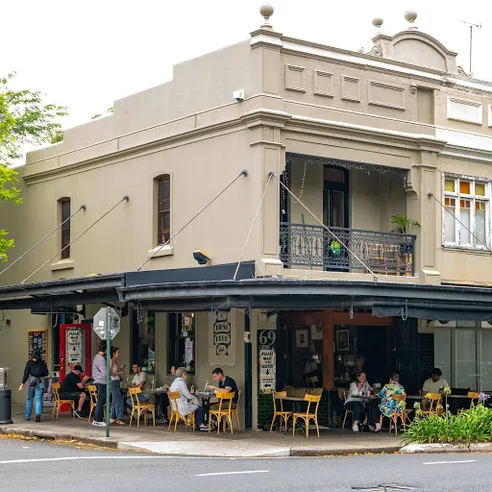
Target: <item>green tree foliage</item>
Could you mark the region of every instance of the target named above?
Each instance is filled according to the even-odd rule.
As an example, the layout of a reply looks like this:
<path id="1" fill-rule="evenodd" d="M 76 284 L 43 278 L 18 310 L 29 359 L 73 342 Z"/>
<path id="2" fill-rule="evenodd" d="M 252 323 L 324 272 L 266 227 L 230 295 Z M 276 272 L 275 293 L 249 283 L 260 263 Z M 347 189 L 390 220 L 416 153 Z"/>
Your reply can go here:
<path id="1" fill-rule="evenodd" d="M 48 104 L 43 101 L 43 94 L 29 90 L 14 90 L 10 85 L 16 74 L 10 74 L 0 79 L 0 200 L 15 205 L 22 203 L 20 190 L 17 186 L 19 181 L 18 172 L 10 166 L 22 157 L 22 148 L 28 145 L 37 145 L 51 142 L 61 131 L 59 118 L 66 115 L 66 108 L 53 104 Z M 14 246 L 14 240 L 8 238 L 8 233 L 0 224 L 0 262 L 8 261 L 7 250 Z"/>

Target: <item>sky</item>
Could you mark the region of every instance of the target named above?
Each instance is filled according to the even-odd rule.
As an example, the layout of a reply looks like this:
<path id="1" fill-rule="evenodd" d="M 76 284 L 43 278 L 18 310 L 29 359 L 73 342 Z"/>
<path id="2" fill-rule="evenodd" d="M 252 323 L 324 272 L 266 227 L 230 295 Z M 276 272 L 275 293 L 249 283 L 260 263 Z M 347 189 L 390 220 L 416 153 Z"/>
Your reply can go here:
<path id="1" fill-rule="evenodd" d="M 48 101 L 67 106 L 70 115 L 63 123 L 66 128 L 83 123 L 112 105 L 114 100 L 170 80 L 174 64 L 249 38 L 250 32 L 260 27 L 263 20 L 259 13 L 262 0 L 187 0 L 182 2 L 171 0 L 83 0 L 1 0 L 2 32 L 3 49 L 0 58 L 0 76 L 14 71 L 18 74 L 14 86 L 44 92 Z M 418 13 L 417 26 L 440 41 L 449 49 L 459 53 L 458 64 L 469 70 L 469 29 L 460 20 L 483 24 L 482 28 L 474 32 L 473 70 L 475 77 L 492 81 L 492 67 L 489 48 L 492 44 L 492 23 L 488 23 L 492 9 L 492 4 L 484 0 L 455 1 L 354 0 L 350 2 L 321 0 L 271 0 L 276 11 L 270 20 L 275 30 L 289 36 L 356 51 L 363 47 L 368 50 L 372 47 L 371 38 L 377 33 L 371 19 L 380 15 L 384 20 L 382 32 L 393 35 L 409 26 L 403 15 L 410 8 Z"/>

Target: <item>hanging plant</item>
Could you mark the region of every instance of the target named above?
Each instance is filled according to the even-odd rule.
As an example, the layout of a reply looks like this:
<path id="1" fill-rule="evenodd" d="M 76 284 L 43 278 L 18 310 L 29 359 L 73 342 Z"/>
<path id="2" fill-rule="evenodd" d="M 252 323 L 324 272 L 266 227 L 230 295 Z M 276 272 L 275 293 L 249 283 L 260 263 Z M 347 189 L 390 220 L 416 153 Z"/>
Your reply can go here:
<path id="1" fill-rule="evenodd" d="M 330 251 L 335 255 L 339 255 L 341 251 L 341 245 L 338 241 L 334 240 L 332 240 L 329 247 Z"/>

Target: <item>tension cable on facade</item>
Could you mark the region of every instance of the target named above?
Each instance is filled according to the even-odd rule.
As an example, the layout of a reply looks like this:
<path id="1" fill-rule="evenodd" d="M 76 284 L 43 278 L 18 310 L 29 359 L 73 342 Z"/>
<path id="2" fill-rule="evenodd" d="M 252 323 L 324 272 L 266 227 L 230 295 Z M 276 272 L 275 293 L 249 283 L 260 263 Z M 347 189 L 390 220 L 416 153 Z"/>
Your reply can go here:
<path id="1" fill-rule="evenodd" d="M 9 265 L 3 270 L 0 272 L 0 276 L 7 271 L 18 262 L 26 256 L 38 246 L 42 243 L 76 215 L 81 211 L 86 211 L 87 208 L 86 205 L 81 205 L 78 210 L 73 213 L 69 217 L 59 224 L 56 228 L 52 230 L 36 243 L 29 249 L 18 258 Z"/>
<path id="2" fill-rule="evenodd" d="M 49 263 L 62 253 L 63 251 L 69 247 L 82 236 L 86 233 L 91 229 L 105 217 L 115 209 L 123 202 L 128 202 L 130 198 L 126 194 L 119 202 L 110 208 L 107 212 L 102 215 L 94 222 L 81 233 L 72 240 L 59 251 L 49 259 L 45 262 L 37 269 L 22 281 L 21 284 L 23 284 L 32 277 Z"/>
<path id="3" fill-rule="evenodd" d="M 248 171 L 244 168 L 239 175 L 230 183 L 223 189 L 209 202 L 196 214 L 187 222 L 173 235 L 166 241 L 156 249 L 153 252 L 147 259 L 136 268 L 137 271 L 140 271 L 145 264 L 149 261 L 160 251 L 167 245 L 179 234 L 210 206 L 242 176 L 246 177 L 248 175 Z"/>
<path id="4" fill-rule="evenodd" d="M 347 252 L 351 254 L 363 267 L 377 279 L 378 277 L 374 271 L 363 261 L 359 258 L 357 254 L 352 251 L 337 235 L 327 226 L 288 188 L 275 174 L 276 173 L 271 172 L 271 174 L 290 195 L 312 216 L 331 236 L 332 238 L 345 248 Z"/>
<path id="5" fill-rule="evenodd" d="M 472 237 L 473 237 L 479 242 L 491 253 L 492 253 L 492 249 L 490 249 L 486 243 L 482 240 L 466 226 L 463 222 L 458 219 L 456 215 L 451 212 L 448 207 L 447 207 L 430 192 L 428 195 L 429 198 L 432 198 L 448 213 L 464 228 L 469 232 Z"/>
<path id="6" fill-rule="evenodd" d="M 244 246 L 241 256 L 236 268 L 233 278 L 235 281 L 241 264 L 243 260 L 245 252 L 258 218 L 261 209 L 266 195 L 267 190 L 273 176 L 273 173 L 270 173 L 268 180 L 266 184 L 259 204 L 256 211 L 251 227 Z"/>

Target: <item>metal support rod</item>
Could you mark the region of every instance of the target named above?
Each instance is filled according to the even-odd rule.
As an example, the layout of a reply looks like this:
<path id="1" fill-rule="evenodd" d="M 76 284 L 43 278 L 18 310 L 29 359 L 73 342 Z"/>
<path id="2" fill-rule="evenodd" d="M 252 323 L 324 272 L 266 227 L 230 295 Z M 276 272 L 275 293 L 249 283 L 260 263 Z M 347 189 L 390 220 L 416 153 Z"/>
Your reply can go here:
<path id="1" fill-rule="evenodd" d="M 40 240 L 18 258 L 9 265 L 3 270 L 0 272 L 0 276 L 7 271 L 18 262 L 26 256 L 49 237 L 62 227 L 66 222 L 70 220 L 82 210 L 86 211 L 87 208 L 86 205 L 81 205 L 78 210 L 71 215 L 57 226 L 57 227 L 47 234 Z"/>
<path id="2" fill-rule="evenodd" d="M 266 184 L 259 204 L 256 211 L 251 227 L 244 246 L 241 256 L 236 268 L 233 278 L 233 280 L 236 280 L 237 275 L 239 271 L 240 266 L 243 260 L 245 252 L 252 234 L 257 221 L 258 216 L 263 204 L 266 194 L 268 187 L 273 177 L 272 171 L 269 175 L 268 180 Z"/>
<path id="3" fill-rule="evenodd" d="M 81 233 L 77 236 L 69 243 L 63 248 L 44 263 L 37 269 L 22 281 L 21 284 L 23 284 L 31 278 L 45 266 L 52 261 L 66 249 L 70 246 L 99 222 L 106 216 L 110 213 L 124 201 L 129 202 L 129 196 L 125 195 L 121 200 L 105 213 L 100 217 Z"/>
<path id="4" fill-rule="evenodd" d="M 111 383 L 111 328 L 110 324 L 111 320 L 110 312 L 110 308 L 106 307 L 106 340 L 107 344 L 106 353 L 106 367 L 107 371 L 106 384 L 106 437 L 109 438 L 110 436 L 110 427 L 111 407 L 110 403 Z"/>
<path id="5" fill-rule="evenodd" d="M 249 172 L 244 168 L 239 175 L 230 183 L 217 195 L 209 202 L 196 214 L 186 223 L 174 234 L 157 249 L 143 262 L 135 270 L 140 271 L 145 264 L 149 261 L 160 251 L 167 245 L 179 234 L 200 215 L 213 203 L 228 189 L 242 176 L 247 177 Z"/>

